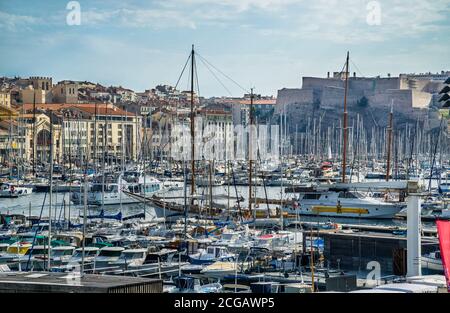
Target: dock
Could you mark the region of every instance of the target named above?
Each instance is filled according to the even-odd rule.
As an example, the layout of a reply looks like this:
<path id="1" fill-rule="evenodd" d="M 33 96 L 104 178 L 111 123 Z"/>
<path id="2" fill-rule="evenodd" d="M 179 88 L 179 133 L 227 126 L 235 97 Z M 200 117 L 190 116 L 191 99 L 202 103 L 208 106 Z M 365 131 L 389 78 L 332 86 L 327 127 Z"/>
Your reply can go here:
<path id="1" fill-rule="evenodd" d="M 150 279 L 134 277 L 115 276 L 86 274 L 81 277 L 70 273 L 32 272 L 2 272 L 0 275 L 0 293 L 161 293 L 163 290 L 163 282 L 159 279 Z"/>
<path id="2" fill-rule="evenodd" d="M 392 234 L 395 232 L 406 232 L 406 227 L 400 226 L 371 225 L 365 224 L 357 224 L 341 223 L 337 223 L 342 230 L 364 231 L 378 233 L 388 233 Z M 310 228 L 316 229 L 319 225 L 319 229 L 324 223 L 310 222 L 305 221 L 298 223 L 303 227 L 307 229 L 312 229 Z M 435 237 L 437 234 L 437 229 L 433 227 L 422 227 L 422 234 L 425 236 L 430 236 Z M 331 231 L 336 231 L 336 229 L 320 229 L 320 232 L 324 232 L 328 233 Z M 290 227 L 295 227 L 295 221 L 288 226 Z"/>
<path id="3" fill-rule="evenodd" d="M 336 268 L 350 270 L 365 270 L 369 267 L 369 263 L 374 261 L 379 263 L 380 269 L 382 275 L 397 275 L 401 276 L 406 274 L 407 240 L 406 236 L 400 236 L 386 233 L 362 232 L 353 233 L 341 232 L 323 232 L 319 234 L 324 240 L 324 256 L 331 267 Z M 423 254 L 434 251 L 439 247 L 438 239 L 433 237 L 422 237 L 421 242 L 421 249 Z"/>

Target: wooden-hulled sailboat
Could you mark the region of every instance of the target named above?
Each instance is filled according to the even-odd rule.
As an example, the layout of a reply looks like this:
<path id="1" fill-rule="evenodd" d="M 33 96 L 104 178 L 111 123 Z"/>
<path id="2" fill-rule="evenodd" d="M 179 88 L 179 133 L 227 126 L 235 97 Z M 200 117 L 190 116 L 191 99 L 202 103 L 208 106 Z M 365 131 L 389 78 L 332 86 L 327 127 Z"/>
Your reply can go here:
<path id="1" fill-rule="evenodd" d="M 189 203 L 187 203 L 185 198 L 185 204 L 181 204 L 174 202 L 169 202 L 156 196 L 152 197 L 146 197 L 145 195 L 141 194 L 132 193 L 125 190 L 123 192 L 132 198 L 140 200 L 144 205 L 149 204 L 156 209 L 156 215 L 166 217 L 166 214 L 175 214 L 177 215 L 183 213 L 186 215 L 199 215 L 207 213 L 211 216 L 216 216 L 222 213 L 224 209 L 213 206 L 211 190 L 209 205 L 203 207 L 194 203 L 198 197 L 195 193 L 196 184 L 195 147 L 194 145 L 195 141 L 195 120 L 196 108 L 194 96 L 194 85 L 196 69 L 195 68 L 195 54 L 194 45 L 192 45 L 192 49 L 188 60 L 191 64 L 190 79 L 190 123 L 191 145 L 191 174 L 190 176 L 191 194 L 189 198 Z"/>

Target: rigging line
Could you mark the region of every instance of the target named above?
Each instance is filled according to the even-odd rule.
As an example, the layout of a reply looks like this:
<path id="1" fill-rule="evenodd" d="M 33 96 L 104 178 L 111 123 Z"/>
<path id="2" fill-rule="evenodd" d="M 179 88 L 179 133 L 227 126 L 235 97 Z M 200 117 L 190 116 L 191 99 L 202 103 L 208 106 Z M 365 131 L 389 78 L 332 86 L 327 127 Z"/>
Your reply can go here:
<path id="1" fill-rule="evenodd" d="M 197 66 L 195 56 L 194 58 L 194 70 L 195 78 L 197 86 L 197 92 L 199 104 L 200 106 L 200 89 L 199 85 L 198 78 Z"/>
<path id="2" fill-rule="evenodd" d="M 200 60 L 205 66 L 208 70 L 213 76 L 221 85 L 230 95 L 231 97 L 232 95 L 232 93 L 230 91 L 217 76 L 205 62 L 201 59 Z"/>
<path id="3" fill-rule="evenodd" d="M 191 54 L 189 54 L 189 55 L 184 66 L 180 75 L 175 86 L 175 90 L 176 89 L 182 77 L 188 63 L 191 57 Z"/>
<path id="4" fill-rule="evenodd" d="M 355 67 L 357 71 L 362 77 L 366 77 L 360 70 L 356 64 L 351 60 L 353 59 L 350 59 L 350 61 L 354 67 Z"/>
<path id="5" fill-rule="evenodd" d="M 340 74 L 344 73 L 344 70 L 346 66 L 346 62 L 344 62 L 344 64 L 340 72 Z"/>
<path id="6" fill-rule="evenodd" d="M 186 90 L 190 90 L 191 75 L 188 75 L 187 86 L 186 85 Z M 190 61 L 189 63 L 189 72 L 193 71 L 192 70 L 192 65 Z"/>
<path id="7" fill-rule="evenodd" d="M 199 54 L 198 53 L 196 54 L 213 68 L 228 79 L 245 92 L 247 93 L 251 93 L 248 90 L 243 87 L 238 83 L 230 77 L 224 73 Z"/>

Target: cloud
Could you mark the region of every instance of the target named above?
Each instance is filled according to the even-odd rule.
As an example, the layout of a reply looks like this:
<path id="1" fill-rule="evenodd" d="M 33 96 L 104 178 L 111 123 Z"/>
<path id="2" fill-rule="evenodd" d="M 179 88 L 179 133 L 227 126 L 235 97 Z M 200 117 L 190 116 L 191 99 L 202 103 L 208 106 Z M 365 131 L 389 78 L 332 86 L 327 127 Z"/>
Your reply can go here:
<path id="1" fill-rule="evenodd" d="M 287 17 L 288 23 L 280 27 L 268 27 L 259 30 L 260 34 L 267 36 L 284 36 L 309 39 L 314 38 L 339 43 L 379 42 L 389 40 L 394 40 L 400 37 L 416 37 L 435 32 L 449 30 L 450 26 L 447 21 L 450 16 L 450 0 L 409 0 L 406 5 L 404 1 L 392 0 L 378 1 L 381 11 L 381 25 L 368 25 L 367 16 L 371 11 L 366 7 L 370 0 L 317 0 L 295 10 L 291 9 Z"/>
<path id="2" fill-rule="evenodd" d="M 234 10 L 238 12 L 244 12 L 253 9 L 259 9 L 267 11 L 275 11 L 286 7 L 293 4 L 297 4 L 306 1 L 304 0 L 166 0 L 166 5 L 173 7 L 177 7 L 185 5 L 194 6 L 214 6 L 227 7 Z"/>
<path id="3" fill-rule="evenodd" d="M 149 2 L 141 0 L 125 4 L 118 2 L 94 2 L 98 5 L 104 3 L 102 7 L 95 8 L 86 4 L 81 7 L 83 25 L 131 28 L 169 29 L 196 29 L 214 26 L 227 26 L 238 27 L 244 24 L 247 31 L 253 31 L 263 36 L 277 36 L 304 39 L 319 38 L 333 42 L 342 43 L 378 42 L 408 36 L 417 36 L 449 29 L 450 7 L 450 0 L 410 0 L 406 3 L 402 0 L 316 0 L 312 1 L 306 0 L 156 0 Z M 36 17 L 15 15 L 0 12 L 0 27 L 9 30 L 36 23 L 58 24 L 54 20 L 58 18 L 59 24 L 66 12 L 62 11 L 57 17 L 47 17 L 43 21 Z M 378 2 L 381 7 L 381 25 L 369 26 L 366 21 L 369 12 L 366 5 L 371 2 Z"/>
<path id="4" fill-rule="evenodd" d="M 155 29 L 181 27 L 196 28 L 195 23 L 182 12 L 173 10 L 151 9 L 137 9 L 123 8 L 125 9 L 107 10 L 99 10 L 93 9 L 85 11 L 82 11 L 82 25 L 117 25 L 122 27 L 139 28 L 146 28 L 146 27 Z"/>
<path id="5" fill-rule="evenodd" d="M 381 24 L 372 26 L 367 24 L 367 17 L 370 12 L 367 6 L 372 0 L 317 0 L 313 1 L 299 0 L 163 0 L 152 3 L 152 6 L 118 8 L 114 10 L 98 10 L 92 9 L 82 13 L 84 23 L 95 25 L 100 24 L 115 24 L 125 27 L 132 27 L 160 29 L 167 28 L 185 28 L 196 29 L 203 26 L 214 25 L 225 25 L 235 26 L 245 23 L 246 28 L 264 36 L 277 36 L 308 39 L 319 38 L 333 42 L 344 43 L 377 42 L 408 36 L 417 36 L 450 28 L 448 23 L 450 8 L 450 0 L 409 0 L 407 4 L 402 0 L 380 0 L 375 2 L 379 4 L 381 9 Z"/>
<path id="6" fill-rule="evenodd" d="M 16 31 L 20 29 L 27 28 L 35 24 L 40 23 L 43 21 L 39 18 L 34 17 L 30 16 L 10 14 L 10 13 L 0 11 L 0 29 L 6 30 L 9 31 Z"/>

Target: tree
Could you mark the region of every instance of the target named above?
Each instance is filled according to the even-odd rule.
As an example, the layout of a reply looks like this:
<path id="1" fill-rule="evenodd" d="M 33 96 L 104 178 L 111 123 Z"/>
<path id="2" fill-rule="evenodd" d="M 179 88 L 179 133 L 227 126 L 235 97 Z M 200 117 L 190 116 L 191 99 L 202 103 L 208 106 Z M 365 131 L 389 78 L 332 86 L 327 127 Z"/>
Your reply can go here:
<path id="1" fill-rule="evenodd" d="M 359 100 L 357 102 L 358 107 L 365 108 L 368 106 L 368 99 L 364 96 Z"/>

